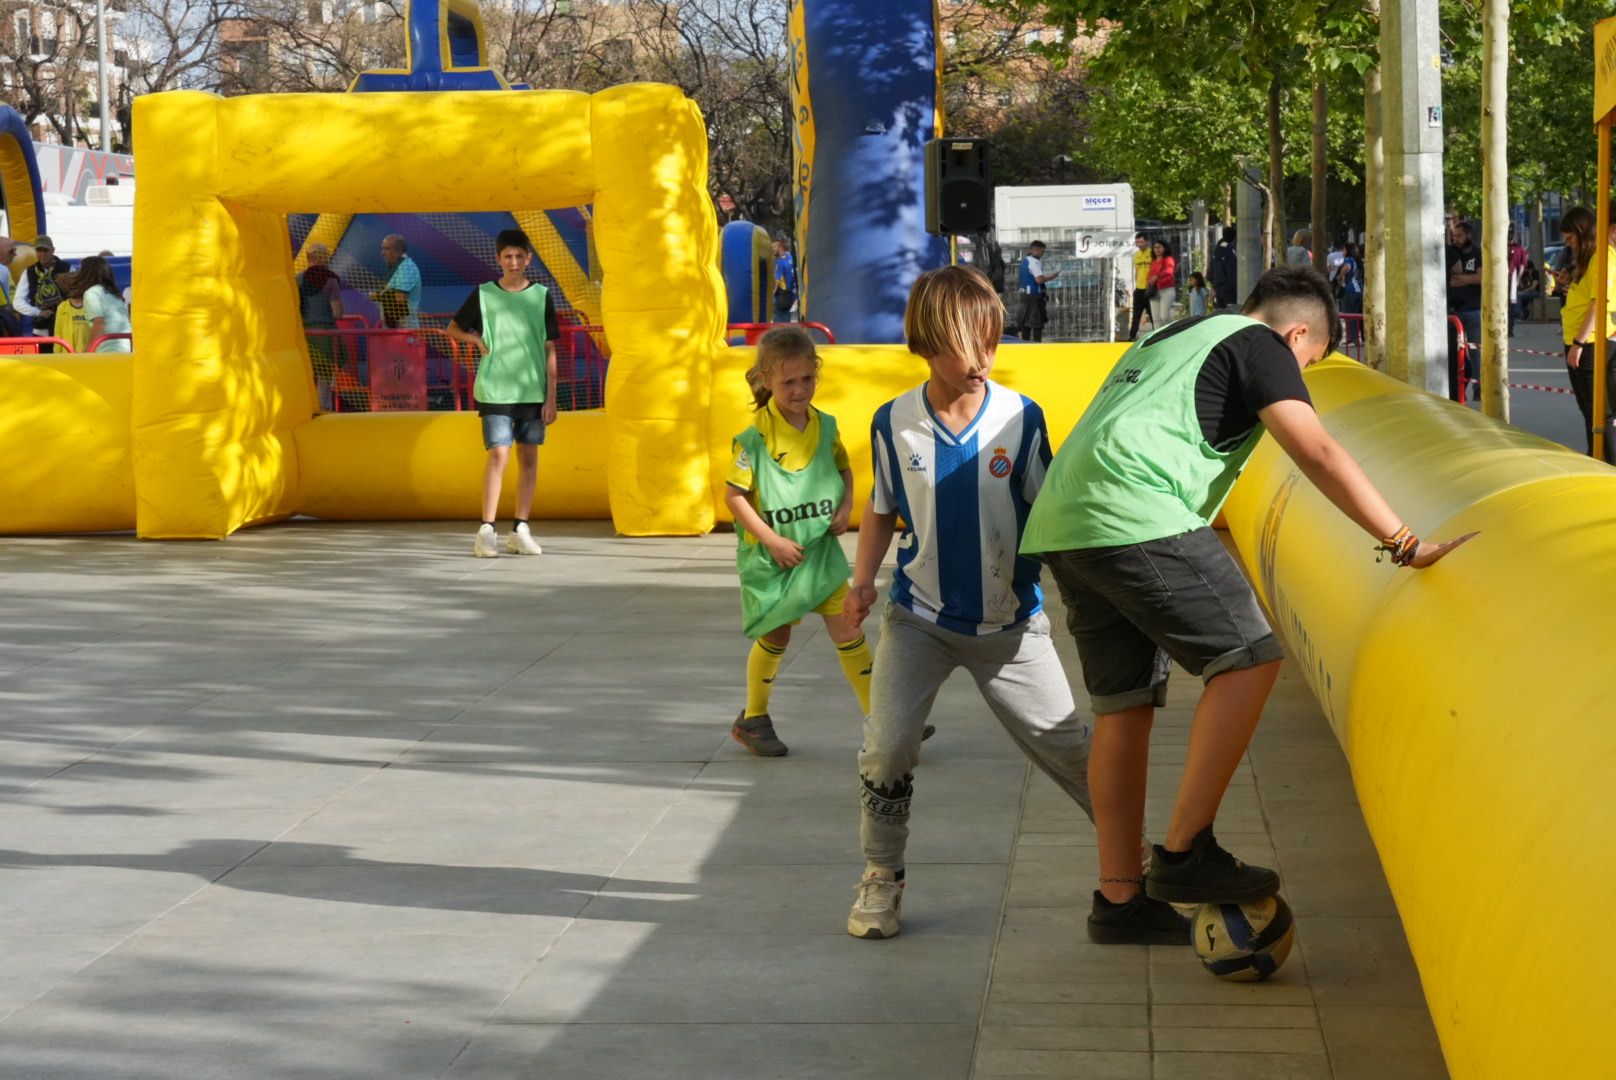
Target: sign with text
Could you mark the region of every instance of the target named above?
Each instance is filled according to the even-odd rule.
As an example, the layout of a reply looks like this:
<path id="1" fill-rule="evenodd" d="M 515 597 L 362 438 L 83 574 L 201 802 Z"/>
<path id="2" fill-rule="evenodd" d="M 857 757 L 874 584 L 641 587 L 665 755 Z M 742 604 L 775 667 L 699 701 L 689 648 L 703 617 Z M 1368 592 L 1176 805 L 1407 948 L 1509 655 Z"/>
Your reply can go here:
<path id="1" fill-rule="evenodd" d="M 425 339 L 418 334 L 403 335 L 381 335 L 371 339 L 368 344 L 369 379 L 372 411 L 426 411 L 428 407 Z"/>

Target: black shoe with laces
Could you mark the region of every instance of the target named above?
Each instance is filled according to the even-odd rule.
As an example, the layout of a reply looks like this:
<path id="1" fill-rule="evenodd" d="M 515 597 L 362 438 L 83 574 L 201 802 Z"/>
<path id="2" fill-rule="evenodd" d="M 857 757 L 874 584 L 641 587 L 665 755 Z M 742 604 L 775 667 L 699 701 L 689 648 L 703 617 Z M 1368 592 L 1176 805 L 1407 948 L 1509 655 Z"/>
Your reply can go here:
<path id="1" fill-rule="evenodd" d="M 1188 853 L 1170 853 L 1158 844 L 1154 846 L 1150 869 L 1146 877 L 1145 889 L 1150 898 L 1171 903 L 1197 904 L 1206 903 L 1252 903 L 1275 894 L 1281 885 L 1279 875 L 1271 869 L 1247 865 L 1219 846 L 1213 835 L 1212 827 L 1208 826 L 1195 836 Z"/>
<path id="2" fill-rule="evenodd" d="M 1189 945 L 1191 941 L 1191 921 L 1176 911 L 1167 903 L 1149 898 L 1142 892 L 1124 903 L 1111 903 L 1100 891 L 1093 893 L 1093 907 L 1087 922 L 1088 940 L 1097 944 Z"/>

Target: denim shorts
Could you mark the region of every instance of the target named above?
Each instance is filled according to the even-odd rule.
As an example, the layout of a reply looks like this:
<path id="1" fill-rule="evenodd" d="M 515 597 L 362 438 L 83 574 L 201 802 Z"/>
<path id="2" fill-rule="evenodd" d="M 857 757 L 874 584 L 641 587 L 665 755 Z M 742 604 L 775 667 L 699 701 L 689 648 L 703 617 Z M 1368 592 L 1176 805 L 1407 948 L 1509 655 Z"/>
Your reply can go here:
<path id="1" fill-rule="evenodd" d="M 1223 672 L 1254 667 L 1281 658 L 1283 651 L 1242 572 L 1210 527 L 1138 544 L 1043 554 L 1067 609 L 1068 626 L 1075 639 L 1093 709 L 1098 714 L 1113 713 L 1143 705 L 1163 705 L 1172 660 L 1206 681 Z"/>
<path id="2" fill-rule="evenodd" d="M 542 418 L 542 404 L 506 406 L 513 411 L 511 415 L 500 413 L 482 413 L 481 419 L 485 449 L 511 446 L 513 442 L 525 445 L 541 445 L 545 442 L 546 426 Z"/>

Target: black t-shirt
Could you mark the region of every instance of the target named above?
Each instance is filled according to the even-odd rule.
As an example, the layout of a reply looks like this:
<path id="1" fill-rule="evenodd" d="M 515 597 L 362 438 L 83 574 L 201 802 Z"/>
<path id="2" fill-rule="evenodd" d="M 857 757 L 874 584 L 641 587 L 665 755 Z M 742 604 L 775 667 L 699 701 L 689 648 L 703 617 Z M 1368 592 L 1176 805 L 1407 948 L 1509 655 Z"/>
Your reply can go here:
<path id="1" fill-rule="evenodd" d="M 1214 448 L 1225 452 L 1238 446 L 1260 422 L 1258 411 L 1281 400 L 1297 400 L 1312 404 L 1296 358 L 1279 334 L 1265 326 L 1247 326 L 1221 341 L 1210 351 L 1196 380 L 1195 397 L 1197 415 L 1204 439 Z M 1150 344 L 1163 341 L 1212 315 L 1175 322 L 1150 339 Z"/>
<path id="2" fill-rule="evenodd" d="M 453 321 L 461 330 L 480 334 L 483 330 L 483 321 L 479 296 L 480 290 L 474 290 L 453 317 Z M 559 340 L 560 332 L 553 291 L 547 291 L 545 301 L 545 331 L 547 341 Z M 526 288 L 531 288 L 534 283 L 529 282 Z"/>
<path id="3" fill-rule="evenodd" d="M 1454 273 L 1457 263 L 1457 272 L 1465 274 L 1480 273 L 1481 255 L 1479 247 L 1472 242 L 1466 247 L 1449 246 L 1447 250 L 1447 269 L 1450 276 Z M 1481 284 L 1476 284 L 1448 288 L 1449 309 L 1459 312 L 1479 311 L 1481 307 Z"/>

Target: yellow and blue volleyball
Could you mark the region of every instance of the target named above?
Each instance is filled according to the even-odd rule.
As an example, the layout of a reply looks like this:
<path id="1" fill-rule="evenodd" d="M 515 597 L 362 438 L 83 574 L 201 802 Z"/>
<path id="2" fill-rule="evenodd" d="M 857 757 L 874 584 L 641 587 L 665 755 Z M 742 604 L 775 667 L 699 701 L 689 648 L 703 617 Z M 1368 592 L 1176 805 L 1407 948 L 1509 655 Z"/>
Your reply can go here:
<path id="1" fill-rule="evenodd" d="M 1249 904 L 1202 904 L 1196 912 L 1193 921 L 1193 946 L 1204 967 L 1215 976 L 1229 981 L 1261 981 L 1272 975 L 1286 960 L 1294 943 L 1295 927 L 1291 911 L 1282 899 L 1276 896 Z"/>

